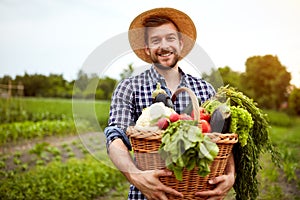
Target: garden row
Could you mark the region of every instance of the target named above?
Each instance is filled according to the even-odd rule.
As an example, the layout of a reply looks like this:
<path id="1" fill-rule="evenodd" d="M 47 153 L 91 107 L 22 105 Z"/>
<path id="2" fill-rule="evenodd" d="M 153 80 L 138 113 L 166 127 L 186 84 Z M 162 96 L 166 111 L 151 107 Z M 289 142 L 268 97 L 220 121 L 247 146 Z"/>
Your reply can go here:
<path id="1" fill-rule="evenodd" d="M 21 98 L 23 99 L 0 99 L 0 145 L 1 149 L 0 154 L 0 199 L 93 199 L 106 194 L 110 191 L 120 191 L 119 187 L 128 187 L 126 180 L 119 171 L 109 167 L 92 156 L 90 151 L 92 148 L 94 154 L 99 153 L 105 155 L 108 161 L 106 152 L 103 147 L 104 141 L 101 141 L 99 135 L 95 131 L 98 126 L 103 127 L 107 124 L 109 106 L 109 102 L 76 100 L 76 103 L 71 100 L 56 99 Z M 83 144 L 77 134 L 79 129 L 84 131 L 80 134 L 88 135 L 89 140 Z M 80 115 L 74 118 L 73 113 L 74 105 Z"/>
<path id="2" fill-rule="evenodd" d="M 39 166 L 25 173 L 19 173 L 5 179 L 0 180 L 0 195 L 2 199 L 10 200 L 11 199 L 54 199 L 52 200 L 61 199 L 92 199 L 104 195 L 113 189 L 118 189 L 124 182 L 123 177 L 119 172 L 100 163 L 93 158 L 87 157 L 82 160 L 72 158 L 63 163 L 60 161 L 53 161 L 44 166 Z"/>
<path id="3" fill-rule="evenodd" d="M 113 199 L 125 199 L 128 188 L 128 184 L 120 172 L 91 157 L 89 150 L 94 149 L 92 153 L 106 154 L 104 144 L 100 139 L 99 135 L 93 135 L 88 142 L 83 143 L 79 139 L 71 141 L 67 138 L 76 138 L 77 129 L 93 132 L 98 129 L 91 127 L 95 121 L 93 114 L 97 117 L 96 124 L 103 128 L 107 123 L 109 107 L 109 102 L 78 101 L 74 103 L 70 100 L 58 99 L 24 99 L 14 99 L 8 104 L 7 100 L 2 101 L 0 126 L 0 145 L 2 149 L 22 144 L 35 142 L 31 147 L 25 150 L 21 149 L 0 154 L 0 198 L 7 199 L 99 199 L 99 196 L 107 195 L 109 191 L 117 191 Z M 299 197 L 300 183 L 299 179 L 300 147 L 300 118 L 292 118 L 281 112 L 267 111 L 272 126 L 271 131 L 271 137 L 274 144 L 279 148 L 281 155 L 281 169 L 276 168 L 272 163 L 269 158 L 263 155 L 261 164 L 263 168 L 258 175 L 261 183 L 261 194 L 259 199 L 294 199 Z M 56 138 L 55 142 L 49 142 L 47 138 Z M 82 120 L 78 124 L 78 116 L 72 114 L 79 114 Z M 107 196 L 102 197 L 107 200 Z"/>
<path id="4" fill-rule="evenodd" d="M 22 150 L 16 150 L 11 153 L 8 152 L 0 154 L 0 198 L 7 199 L 93 199 L 104 195 L 113 190 L 122 192 L 125 185 L 128 190 L 128 185 L 123 175 L 118 171 L 110 167 L 104 162 L 100 162 L 96 154 L 101 155 L 101 158 L 106 159 L 106 152 L 101 141 L 95 139 L 99 137 L 98 133 L 87 133 L 85 143 L 74 135 L 67 138 L 56 138 L 47 142 L 38 142 L 28 149 Z M 115 195 L 120 195 L 124 197 L 124 193 L 116 192 Z M 89 151 L 93 149 L 93 154 Z"/>
<path id="5" fill-rule="evenodd" d="M 101 101 L 93 102 L 95 101 L 90 101 L 76 100 L 76 101 L 61 99 L 47 99 L 24 98 L 20 99 L 0 99 L 0 145 L 21 141 L 25 139 L 42 138 L 55 135 L 59 136 L 63 135 L 74 134 L 78 132 L 86 132 L 98 130 L 100 129 L 98 127 L 103 128 L 107 125 L 109 106 L 109 102 Z M 74 112 L 76 108 L 76 116 L 73 116 Z"/>

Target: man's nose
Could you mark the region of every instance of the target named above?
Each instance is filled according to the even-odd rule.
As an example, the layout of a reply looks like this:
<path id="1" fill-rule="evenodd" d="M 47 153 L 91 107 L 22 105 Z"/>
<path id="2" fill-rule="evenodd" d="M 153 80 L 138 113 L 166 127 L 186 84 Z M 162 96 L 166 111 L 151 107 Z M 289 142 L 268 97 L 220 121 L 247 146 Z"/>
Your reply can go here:
<path id="1" fill-rule="evenodd" d="M 165 48 L 169 47 L 169 45 L 168 41 L 164 38 L 161 40 L 160 47 L 161 48 Z"/>

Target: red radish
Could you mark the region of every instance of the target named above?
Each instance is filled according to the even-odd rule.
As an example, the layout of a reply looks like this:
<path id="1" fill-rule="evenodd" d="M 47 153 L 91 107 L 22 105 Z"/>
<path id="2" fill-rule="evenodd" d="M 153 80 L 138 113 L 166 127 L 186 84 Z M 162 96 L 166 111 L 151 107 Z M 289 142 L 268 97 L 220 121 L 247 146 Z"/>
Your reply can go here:
<path id="1" fill-rule="evenodd" d="M 194 114 L 194 110 L 192 110 L 191 115 L 191 117 L 195 120 L 197 119 L 194 119 L 195 115 Z"/>
<path id="2" fill-rule="evenodd" d="M 164 130 L 168 127 L 169 123 L 168 119 L 166 118 L 161 118 L 157 121 L 157 125 L 160 129 Z"/>
<path id="3" fill-rule="evenodd" d="M 172 113 L 169 118 L 170 120 L 170 122 L 175 122 L 179 120 L 180 119 L 180 115 L 177 113 Z"/>
<path id="4" fill-rule="evenodd" d="M 209 123 L 205 120 L 200 120 L 202 131 L 202 133 L 207 133 L 211 132 L 211 127 Z"/>

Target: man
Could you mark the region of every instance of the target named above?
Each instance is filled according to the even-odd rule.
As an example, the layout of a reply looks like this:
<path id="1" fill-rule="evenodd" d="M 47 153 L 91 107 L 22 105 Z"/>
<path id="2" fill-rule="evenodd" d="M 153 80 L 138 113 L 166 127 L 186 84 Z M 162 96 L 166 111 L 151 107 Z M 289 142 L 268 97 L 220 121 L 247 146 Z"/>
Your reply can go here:
<path id="1" fill-rule="evenodd" d="M 151 68 L 137 76 L 131 77 L 120 82 L 113 95 L 112 100 L 110 114 L 109 125 L 105 130 L 105 134 L 107 138 L 107 145 L 109 156 L 118 169 L 123 173 L 131 184 L 128 199 L 155 199 L 164 200 L 168 199 L 166 195 L 168 193 L 179 197 L 183 197 L 181 193 L 171 188 L 164 185 L 160 182 L 159 177 L 164 176 L 171 176 L 172 172 L 165 170 L 141 171 L 135 165 L 129 152 L 131 146 L 128 138 L 126 135 L 126 130 L 128 126 L 133 125 L 141 114 L 143 109 L 151 105 L 152 101 L 151 93 L 155 90 L 158 81 L 162 88 L 171 96 L 176 89 L 183 86 L 191 89 L 202 102 L 203 102 L 215 95 L 215 91 L 211 85 L 203 80 L 184 73 L 178 65 L 178 61 L 188 54 L 192 48 L 196 39 L 196 30 L 193 22 L 185 13 L 171 8 L 157 8 L 145 12 L 136 17 L 131 24 L 129 30 L 129 39 L 131 46 L 138 57 L 147 62 L 152 64 Z M 204 197 L 209 196 L 209 199 L 222 199 L 234 184 L 234 177 L 235 171 L 233 157 L 231 155 L 226 168 L 226 174 L 215 178 L 208 182 L 217 186 L 214 190 L 198 192 L 194 195 Z M 179 94 L 174 104 L 174 110 L 180 114 L 189 103 L 189 97 L 185 94 Z"/>

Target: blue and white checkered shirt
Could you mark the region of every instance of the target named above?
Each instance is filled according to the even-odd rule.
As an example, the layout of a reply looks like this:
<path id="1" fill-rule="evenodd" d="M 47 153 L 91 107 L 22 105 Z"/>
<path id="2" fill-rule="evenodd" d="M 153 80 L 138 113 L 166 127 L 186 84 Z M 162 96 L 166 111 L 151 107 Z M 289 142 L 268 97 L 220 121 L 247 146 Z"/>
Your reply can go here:
<path id="1" fill-rule="evenodd" d="M 107 146 L 116 138 L 121 138 L 130 151 L 132 149 L 128 138 L 125 133 L 127 126 L 134 125 L 138 118 L 141 114 L 143 109 L 150 106 L 152 103 L 152 93 L 156 88 L 157 82 L 160 82 L 161 88 L 165 90 L 169 96 L 172 96 L 171 91 L 167 88 L 163 77 L 157 72 L 153 66 L 152 67 L 139 75 L 128 78 L 120 82 L 114 92 L 112 99 L 110 111 L 109 126 L 104 130 L 107 140 Z M 181 75 L 180 85 L 177 87 L 187 87 L 191 89 L 199 99 L 203 102 L 215 95 L 215 91 L 212 85 L 202 79 L 194 77 L 188 74 L 186 74 L 179 68 Z M 190 103 L 190 96 L 185 92 L 178 94 L 174 103 L 174 109 L 177 113 L 181 113 Z M 131 185 L 127 200 L 147 200 L 144 196 L 135 186 Z"/>

